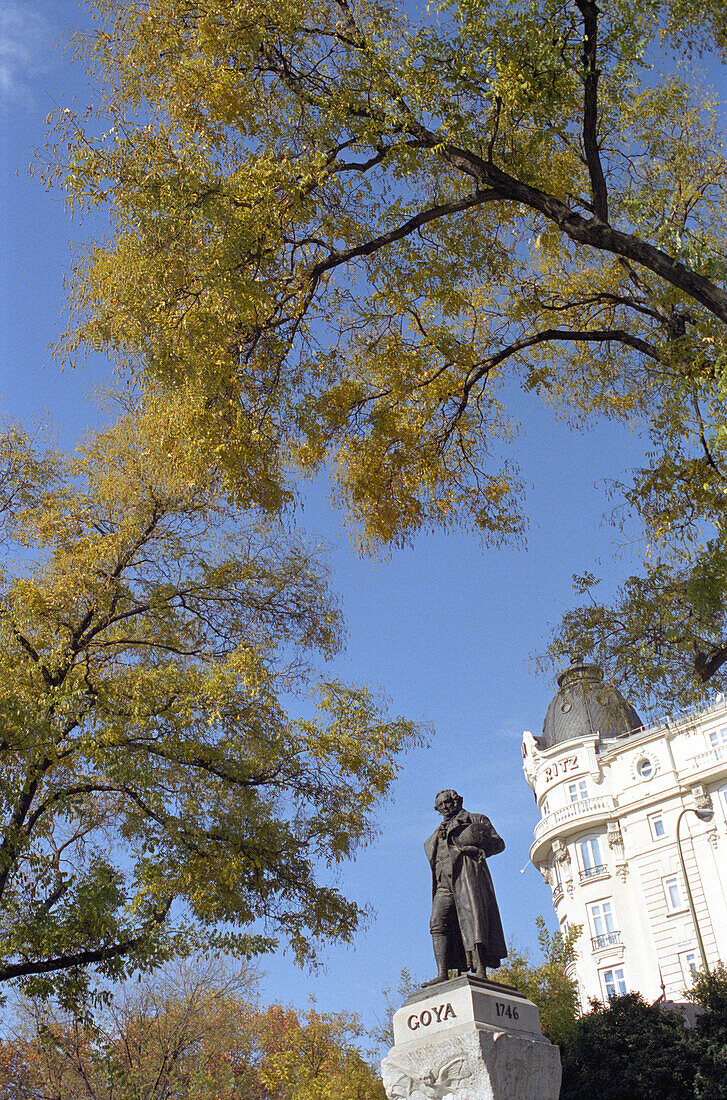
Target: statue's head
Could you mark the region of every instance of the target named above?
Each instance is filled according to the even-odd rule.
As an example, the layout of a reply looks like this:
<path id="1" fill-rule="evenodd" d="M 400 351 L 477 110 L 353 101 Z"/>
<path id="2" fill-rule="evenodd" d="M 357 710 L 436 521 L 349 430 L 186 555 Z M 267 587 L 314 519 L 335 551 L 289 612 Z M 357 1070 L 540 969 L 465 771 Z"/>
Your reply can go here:
<path id="1" fill-rule="evenodd" d="M 446 820 L 456 815 L 462 807 L 463 803 L 463 798 L 454 790 L 448 788 L 437 793 L 435 797 L 434 806 L 435 810 L 441 814 Z"/>

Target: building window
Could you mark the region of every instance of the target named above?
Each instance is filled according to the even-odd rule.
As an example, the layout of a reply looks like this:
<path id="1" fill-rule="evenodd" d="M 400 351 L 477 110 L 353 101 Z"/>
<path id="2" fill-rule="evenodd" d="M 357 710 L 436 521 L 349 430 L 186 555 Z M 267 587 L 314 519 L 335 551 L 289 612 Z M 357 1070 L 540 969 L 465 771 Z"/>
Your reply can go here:
<path id="1" fill-rule="evenodd" d="M 667 903 L 667 907 L 670 912 L 682 911 L 686 906 L 682 898 L 681 890 L 677 874 L 668 876 L 662 880 L 665 895 Z"/>
<path id="2" fill-rule="evenodd" d="M 588 905 L 589 916 L 592 930 L 592 946 L 594 950 L 615 945 L 620 943 L 620 933 L 616 928 L 614 915 L 611 900 L 607 899 Z"/>
<path id="3" fill-rule="evenodd" d="M 553 893 L 553 900 L 554 904 L 560 900 L 563 895 L 563 888 L 561 876 L 561 868 L 558 860 L 554 858 L 552 865 L 552 870 L 551 877 Z"/>
<path id="4" fill-rule="evenodd" d="M 588 797 L 588 786 L 586 778 L 570 784 L 568 787 L 569 798 L 571 803 L 586 800 Z"/>
<path id="5" fill-rule="evenodd" d="M 718 761 L 727 759 L 727 727 L 724 727 L 719 730 L 710 732 L 709 736 L 711 744 L 714 750 L 715 756 Z"/>
<path id="6" fill-rule="evenodd" d="M 582 869 L 579 875 L 582 881 L 598 875 L 605 874 L 607 870 L 601 855 L 600 840 L 598 835 L 581 840 L 578 845 Z"/>
<path id="7" fill-rule="evenodd" d="M 622 967 L 608 969 L 600 972 L 601 976 L 602 984 L 606 998 L 609 999 L 626 994 L 627 990 L 625 975 L 625 969 Z"/>
<path id="8" fill-rule="evenodd" d="M 663 839 L 666 835 L 666 829 L 663 820 L 662 812 L 660 810 L 659 812 L 649 815 L 648 819 L 651 831 L 652 838 L 655 840 Z"/>
<path id="9" fill-rule="evenodd" d="M 549 810 L 549 805 L 547 797 L 542 800 L 541 806 L 541 813 L 542 817 L 548 816 Z"/>
<path id="10" fill-rule="evenodd" d="M 679 955 L 679 957 L 685 982 L 689 988 L 693 985 L 699 973 L 699 960 L 696 950 L 692 950 Z"/>
<path id="11" fill-rule="evenodd" d="M 640 760 L 637 765 L 637 773 L 642 779 L 647 780 L 653 776 L 654 772 L 654 766 L 653 762 L 650 758 L 646 757 Z"/>

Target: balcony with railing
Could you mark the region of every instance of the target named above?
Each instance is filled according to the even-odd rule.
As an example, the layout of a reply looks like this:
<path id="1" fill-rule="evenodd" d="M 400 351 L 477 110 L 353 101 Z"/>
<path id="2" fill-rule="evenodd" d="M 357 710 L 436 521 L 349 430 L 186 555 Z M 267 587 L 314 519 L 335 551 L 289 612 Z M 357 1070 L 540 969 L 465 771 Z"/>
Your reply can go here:
<path id="1" fill-rule="evenodd" d="M 620 930 L 614 930 L 591 938 L 593 952 L 604 948 L 622 945 Z"/>
<path id="2" fill-rule="evenodd" d="M 598 864 L 584 869 L 579 872 L 580 883 L 586 882 L 591 879 L 605 876 L 609 874 L 607 866 L 602 864 Z"/>
<path id="3" fill-rule="evenodd" d="M 579 828 L 586 818 L 607 817 L 614 812 L 614 798 L 608 794 L 589 798 L 581 799 L 551 812 L 536 825 L 534 832 L 534 836 L 536 844 L 541 838 L 554 832 L 560 833 L 574 831 Z"/>
<path id="4" fill-rule="evenodd" d="M 688 762 L 688 772 L 699 772 L 727 762 L 727 744 L 720 744 L 709 748 L 705 751 L 690 758 Z"/>

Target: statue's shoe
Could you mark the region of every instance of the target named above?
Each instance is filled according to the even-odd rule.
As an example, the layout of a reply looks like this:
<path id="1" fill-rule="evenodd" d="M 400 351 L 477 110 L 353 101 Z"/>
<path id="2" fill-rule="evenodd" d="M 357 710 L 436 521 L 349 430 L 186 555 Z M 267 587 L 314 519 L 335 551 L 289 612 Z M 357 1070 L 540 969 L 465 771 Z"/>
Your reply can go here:
<path id="1" fill-rule="evenodd" d="M 436 985 L 449 980 L 449 975 L 445 974 L 443 975 L 439 975 L 436 977 L 422 983 L 421 988 L 425 988 L 431 986 Z"/>

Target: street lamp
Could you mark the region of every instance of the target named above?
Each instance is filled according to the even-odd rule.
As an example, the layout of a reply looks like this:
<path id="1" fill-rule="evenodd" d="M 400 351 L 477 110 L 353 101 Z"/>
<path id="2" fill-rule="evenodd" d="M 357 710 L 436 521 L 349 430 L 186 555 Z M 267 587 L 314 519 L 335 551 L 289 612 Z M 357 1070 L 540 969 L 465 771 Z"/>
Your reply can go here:
<path id="1" fill-rule="evenodd" d="M 686 807 L 680 814 L 677 820 L 676 833 L 677 847 L 683 879 L 685 883 L 689 906 L 697 938 L 702 965 L 705 974 L 709 974 L 709 969 L 704 944 L 699 926 L 682 850 L 679 830 L 683 817 L 689 813 L 694 813 L 701 821 L 708 822 L 714 818 L 714 810 L 707 808 Z"/>

